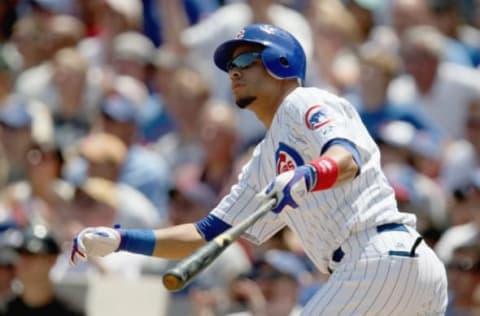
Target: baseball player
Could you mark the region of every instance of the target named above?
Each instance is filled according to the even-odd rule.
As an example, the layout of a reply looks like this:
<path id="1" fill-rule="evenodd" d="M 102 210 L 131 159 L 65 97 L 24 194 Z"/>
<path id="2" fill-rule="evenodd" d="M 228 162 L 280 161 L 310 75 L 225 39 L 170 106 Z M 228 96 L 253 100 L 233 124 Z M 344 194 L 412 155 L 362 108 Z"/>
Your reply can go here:
<path id="1" fill-rule="evenodd" d="M 208 216 L 195 223 L 154 230 L 126 230 L 103 227 L 86 228 L 77 235 L 72 249 L 71 262 L 94 256 L 103 256 L 119 250 L 172 259 L 182 258 L 248 216 L 267 200 L 275 197 L 277 201 L 273 210 L 259 220 L 245 232 L 244 237 L 255 243 L 263 243 L 286 225 L 296 233 L 305 251 L 321 272 L 331 273 L 329 281 L 309 300 L 301 315 L 444 315 L 447 301 L 447 285 L 445 269 L 440 261 L 415 230 L 416 219 L 414 215 L 398 211 L 393 191 L 380 168 L 380 153 L 355 110 L 346 100 L 317 88 L 303 86 L 306 68 L 305 54 L 299 42 L 289 33 L 272 25 L 254 24 L 243 28 L 234 39 L 225 42 L 216 49 L 214 57 L 215 64 L 227 73 L 231 81 L 231 88 L 238 107 L 252 110 L 268 129 L 265 138 L 257 146 L 251 159 L 242 170 L 238 182 Z"/>

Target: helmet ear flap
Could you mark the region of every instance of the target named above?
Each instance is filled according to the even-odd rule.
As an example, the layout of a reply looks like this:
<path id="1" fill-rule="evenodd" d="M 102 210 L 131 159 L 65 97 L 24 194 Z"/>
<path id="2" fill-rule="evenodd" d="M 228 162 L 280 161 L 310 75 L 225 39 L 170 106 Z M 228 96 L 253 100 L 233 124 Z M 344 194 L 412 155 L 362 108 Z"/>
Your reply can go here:
<path id="1" fill-rule="evenodd" d="M 288 78 L 294 76 L 292 70 L 292 66 L 288 59 L 288 57 L 283 54 L 272 46 L 265 48 L 262 52 L 262 61 L 265 67 L 274 77 L 279 78 Z"/>
<path id="2" fill-rule="evenodd" d="M 287 58 L 282 56 L 282 57 L 279 58 L 279 61 L 282 66 L 287 67 L 289 66 L 289 62 Z"/>

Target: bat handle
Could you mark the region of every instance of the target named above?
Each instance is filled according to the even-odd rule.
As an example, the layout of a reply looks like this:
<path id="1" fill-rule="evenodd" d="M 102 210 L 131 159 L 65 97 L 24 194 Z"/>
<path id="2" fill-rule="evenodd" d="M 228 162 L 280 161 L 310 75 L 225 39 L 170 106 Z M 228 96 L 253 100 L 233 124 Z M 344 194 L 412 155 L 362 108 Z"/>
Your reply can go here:
<path id="1" fill-rule="evenodd" d="M 256 211 L 250 215 L 239 224 L 229 229 L 198 249 L 192 254 L 180 262 L 173 268 L 168 270 L 163 276 L 163 283 L 166 289 L 170 291 L 176 291 L 180 290 L 193 278 L 213 261 L 217 257 L 247 229 L 260 218 L 270 211 L 277 201 L 273 198 L 269 200 Z"/>

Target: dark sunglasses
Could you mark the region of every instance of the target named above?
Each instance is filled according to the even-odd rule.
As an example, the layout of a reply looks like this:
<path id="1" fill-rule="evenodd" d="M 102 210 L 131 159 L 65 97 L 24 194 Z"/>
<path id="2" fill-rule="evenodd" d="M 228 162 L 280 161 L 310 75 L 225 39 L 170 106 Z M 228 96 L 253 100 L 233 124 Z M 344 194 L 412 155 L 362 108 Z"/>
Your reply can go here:
<path id="1" fill-rule="evenodd" d="M 261 56 L 261 52 L 246 52 L 237 56 L 228 62 L 226 68 L 228 72 L 234 68 L 245 69 L 249 67 L 253 62 Z"/>

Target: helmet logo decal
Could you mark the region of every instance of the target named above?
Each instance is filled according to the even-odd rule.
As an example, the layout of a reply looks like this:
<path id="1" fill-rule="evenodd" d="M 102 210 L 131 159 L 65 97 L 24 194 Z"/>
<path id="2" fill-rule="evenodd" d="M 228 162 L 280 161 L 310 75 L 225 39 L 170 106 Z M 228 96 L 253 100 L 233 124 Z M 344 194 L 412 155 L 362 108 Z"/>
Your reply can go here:
<path id="1" fill-rule="evenodd" d="M 319 105 L 315 105 L 310 107 L 307 111 L 305 115 L 305 123 L 308 129 L 313 130 L 314 130 L 318 129 L 334 120 L 328 116 L 326 110 L 323 106 Z"/>
<path id="2" fill-rule="evenodd" d="M 296 167 L 304 164 L 303 160 L 299 153 L 294 149 L 284 143 L 280 142 L 277 150 L 275 155 L 277 174 L 281 174 L 282 173 L 296 168 Z"/>
<path id="3" fill-rule="evenodd" d="M 235 39 L 243 39 L 245 34 L 245 29 L 243 29 L 239 31 L 235 37 Z"/>
<path id="4" fill-rule="evenodd" d="M 275 28 L 273 26 L 269 25 L 261 25 L 261 27 L 260 28 L 265 32 L 269 34 L 274 34 L 275 32 Z"/>

